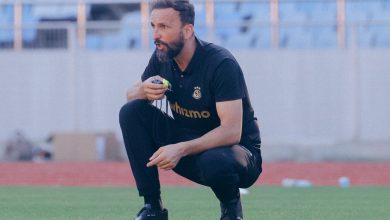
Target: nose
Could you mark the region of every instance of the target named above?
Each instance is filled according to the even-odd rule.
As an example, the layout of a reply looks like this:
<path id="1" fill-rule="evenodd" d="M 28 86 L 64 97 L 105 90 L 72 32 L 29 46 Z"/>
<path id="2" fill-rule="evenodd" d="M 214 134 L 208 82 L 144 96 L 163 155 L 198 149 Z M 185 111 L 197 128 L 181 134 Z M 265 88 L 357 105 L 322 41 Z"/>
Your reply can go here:
<path id="1" fill-rule="evenodd" d="M 157 29 L 156 27 L 153 31 L 153 39 L 156 40 L 160 39 L 161 37 L 161 36 L 158 30 Z"/>

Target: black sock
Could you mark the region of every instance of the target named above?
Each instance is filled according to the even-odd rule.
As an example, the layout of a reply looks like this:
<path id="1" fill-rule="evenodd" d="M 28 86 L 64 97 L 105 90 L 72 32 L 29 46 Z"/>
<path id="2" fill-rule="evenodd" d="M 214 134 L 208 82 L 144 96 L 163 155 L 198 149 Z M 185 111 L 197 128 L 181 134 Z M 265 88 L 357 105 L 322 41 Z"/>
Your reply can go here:
<path id="1" fill-rule="evenodd" d="M 161 197 L 159 196 L 144 196 L 144 203 L 146 204 L 150 204 L 152 209 L 161 210 L 163 210 L 163 206 L 162 204 Z"/>

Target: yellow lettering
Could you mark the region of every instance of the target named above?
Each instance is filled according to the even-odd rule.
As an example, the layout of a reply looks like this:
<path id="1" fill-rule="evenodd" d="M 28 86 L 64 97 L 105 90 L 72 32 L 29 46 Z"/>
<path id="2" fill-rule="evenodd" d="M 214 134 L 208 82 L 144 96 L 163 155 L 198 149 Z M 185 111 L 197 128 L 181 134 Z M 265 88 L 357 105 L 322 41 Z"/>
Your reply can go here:
<path id="1" fill-rule="evenodd" d="M 206 111 L 202 111 L 201 114 L 203 118 L 209 118 L 210 116 L 210 112 Z"/>
<path id="2" fill-rule="evenodd" d="M 190 118 L 209 118 L 211 115 L 211 113 L 207 111 L 202 111 L 202 112 L 191 110 L 185 109 L 187 108 L 182 108 L 176 101 L 174 104 L 170 104 L 171 110 L 175 112 L 180 115 Z"/>
<path id="3" fill-rule="evenodd" d="M 187 117 L 190 117 L 191 118 L 189 114 L 188 115 L 188 110 L 183 108 L 183 110 L 185 114 L 183 114 Z"/>
<path id="4" fill-rule="evenodd" d="M 201 118 L 202 117 L 200 112 L 198 111 L 189 111 L 189 113 L 192 119 L 193 118 Z"/>
<path id="5" fill-rule="evenodd" d="M 176 108 L 176 112 L 180 112 L 180 107 L 177 102 L 175 104 Z"/>

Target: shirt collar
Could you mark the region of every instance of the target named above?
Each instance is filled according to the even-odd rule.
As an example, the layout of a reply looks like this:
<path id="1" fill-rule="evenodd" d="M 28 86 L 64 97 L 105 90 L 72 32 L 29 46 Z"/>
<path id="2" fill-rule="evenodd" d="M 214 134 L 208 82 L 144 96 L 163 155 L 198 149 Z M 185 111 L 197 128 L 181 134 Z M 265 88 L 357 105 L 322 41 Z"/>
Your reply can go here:
<path id="1" fill-rule="evenodd" d="M 199 66 L 202 56 L 203 58 L 202 54 L 203 50 L 204 42 L 200 40 L 195 36 L 196 46 L 196 48 L 194 53 L 191 59 L 189 64 L 185 70 L 183 71 L 187 74 L 188 74 L 192 73 L 197 66 Z M 174 65 L 177 66 L 178 66 L 176 62 Z M 174 60 L 171 61 L 175 62 Z"/>

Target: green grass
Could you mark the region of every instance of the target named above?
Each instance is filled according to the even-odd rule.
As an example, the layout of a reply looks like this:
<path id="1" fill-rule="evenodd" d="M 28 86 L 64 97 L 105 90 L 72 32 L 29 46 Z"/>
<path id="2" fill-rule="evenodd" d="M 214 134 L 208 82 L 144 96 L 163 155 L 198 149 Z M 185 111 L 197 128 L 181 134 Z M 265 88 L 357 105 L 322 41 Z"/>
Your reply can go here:
<path id="1" fill-rule="evenodd" d="M 326 219 L 332 220 L 361 219 L 389 219 L 390 213 L 390 187 L 354 187 L 343 189 L 331 187 L 297 188 L 286 188 L 263 186 L 250 188 L 250 194 L 243 196 L 244 215 L 246 220 L 271 219 L 311 219 L 315 220 Z M 142 201 L 135 188 L 91 188 L 43 187 L 0 187 L 0 220 L 44 220 L 48 219 L 79 220 L 89 219 L 108 220 L 127 220 L 132 219 L 142 205 Z M 201 187 L 185 187 L 169 188 L 163 187 L 164 204 L 169 210 L 170 220 L 214 220 L 219 219 L 219 204 L 209 189 Z"/>

